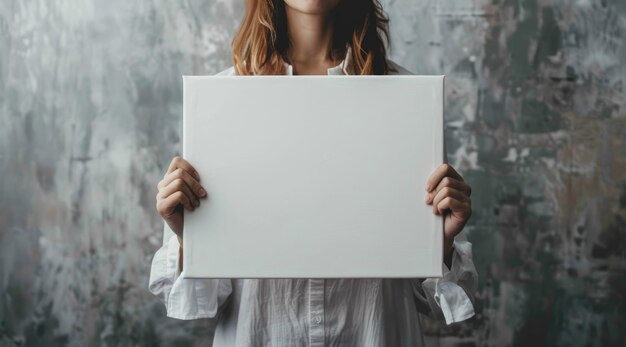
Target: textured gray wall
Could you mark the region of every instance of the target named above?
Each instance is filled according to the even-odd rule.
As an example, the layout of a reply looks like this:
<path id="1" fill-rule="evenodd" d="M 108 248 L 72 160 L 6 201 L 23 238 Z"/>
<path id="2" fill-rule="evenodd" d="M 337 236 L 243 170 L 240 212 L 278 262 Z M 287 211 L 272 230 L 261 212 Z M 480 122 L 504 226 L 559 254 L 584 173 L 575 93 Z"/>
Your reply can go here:
<path id="1" fill-rule="evenodd" d="M 181 151 L 181 74 L 212 74 L 230 65 L 229 43 L 242 14 L 242 1 L 1 0 L 0 5 L 0 281 L 0 346 L 172 345 L 195 346 L 211 344 L 211 323 L 207 321 L 183 322 L 164 318 L 164 306 L 147 291 L 150 260 L 161 241 L 161 223 L 154 209 L 155 187 L 171 157 Z M 449 327 L 427 321 L 428 341 L 445 345 L 585 345 L 594 346 L 625 345 L 626 309 L 626 64 L 626 2 L 622 0 L 464 0 L 388 0 L 383 2 L 391 20 L 394 59 L 417 74 L 447 74 L 446 116 L 449 157 L 474 187 L 474 215 L 468 229 L 481 279 L 477 317 L 469 322 Z"/>

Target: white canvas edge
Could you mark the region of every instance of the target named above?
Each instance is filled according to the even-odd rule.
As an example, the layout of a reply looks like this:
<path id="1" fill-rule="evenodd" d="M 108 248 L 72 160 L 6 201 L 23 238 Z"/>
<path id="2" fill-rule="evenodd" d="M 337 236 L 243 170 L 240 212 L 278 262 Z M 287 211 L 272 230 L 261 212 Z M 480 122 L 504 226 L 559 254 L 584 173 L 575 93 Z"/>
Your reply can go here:
<path id="1" fill-rule="evenodd" d="M 441 141 L 434 144 L 433 159 L 436 167 L 440 164 L 444 163 L 445 139 L 445 133 L 443 125 L 445 88 L 445 75 L 393 75 L 394 78 L 403 78 L 426 77 L 439 78 L 441 85 L 441 96 L 440 94 L 441 102 L 437 103 L 440 109 L 438 113 L 436 128 L 440 129 L 441 133 Z M 187 131 L 185 102 L 185 98 L 189 96 L 185 91 L 187 83 L 189 79 L 203 79 L 207 78 L 228 79 L 234 79 L 253 78 L 257 79 L 272 78 L 318 78 L 321 76 L 289 76 L 277 75 L 268 76 L 264 75 L 260 76 L 241 76 L 183 75 L 183 152 L 182 157 L 186 158 L 186 150 L 185 135 Z M 435 243 L 440 245 L 440 247 L 434 247 L 432 255 L 433 268 L 437 270 L 432 275 L 427 273 L 423 276 L 413 278 L 439 278 L 443 277 L 443 268 L 445 265 L 443 261 L 443 237 L 444 231 L 443 218 L 438 216 L 434 219 Z M 250 278 L 262 279 L 313 278 L 375 278 L 370 276 L 331 276 L 321 277 L 299 276 L 282 277 L 264 276 L 230 276 L 228 277 L 210 277 L 211 279 Z M 192 258 L 190 252 L 191 248 L 189 244 L 189 239 L 183 236 L 183 264 L 188 263 L 188 259 Z M 209 278 L 184 268 L 181 274 L 181 278 L 198 279 L 205 279 Z M 385 78 L 389 76 L 372 75 L 362 76 L 341 76 L 329 75 L 324 78 Z M 385 276 L 384 278 L 412 278 L 414 277 L 392 276 Z"/>

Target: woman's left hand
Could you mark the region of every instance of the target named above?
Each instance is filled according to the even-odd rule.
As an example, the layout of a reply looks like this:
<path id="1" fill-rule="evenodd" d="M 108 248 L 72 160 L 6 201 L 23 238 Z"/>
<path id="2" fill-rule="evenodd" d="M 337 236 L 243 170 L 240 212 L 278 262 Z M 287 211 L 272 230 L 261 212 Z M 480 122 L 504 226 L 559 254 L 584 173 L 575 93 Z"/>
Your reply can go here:
<path id="1" fill-rule="evenodd" d="M 471 188 L 456 171 L 453 167 L 448 164 L 442 164 L 433 172 L 427 181 L 425 201 L 427 205 L 432 205 L 433 213 L 439 215 L 443 215 L 444 221 L 444 245 L 451 247 L 455 236 L 460 233 L 471 215 Z"/>

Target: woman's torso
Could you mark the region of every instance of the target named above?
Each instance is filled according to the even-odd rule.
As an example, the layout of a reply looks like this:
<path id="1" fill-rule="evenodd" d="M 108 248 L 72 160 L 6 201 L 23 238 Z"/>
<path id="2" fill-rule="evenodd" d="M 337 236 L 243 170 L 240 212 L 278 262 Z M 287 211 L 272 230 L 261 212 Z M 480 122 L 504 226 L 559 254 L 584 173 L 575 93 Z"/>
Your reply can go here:
<path id="1" fill-rule="evenodd" d="M 213 347 L 237 346 L 423 346 L 423 340 L 418 311 L 419 302 L 413 293 L 420 285 L 418 279 L 232 279 L 232 293 L 220 310 Z M 327 71 L 329 75 L 349 74 L 350 70 L 345 61 Z M 397 69 L 391 74 L 412 74 L 407 70 L 390 60 L 390 65 Z M 233 67 L 218 73 L 218 75 L 236 75 Z M 285 63 L 285 74 L 291 75 L 294 67 Z"/>

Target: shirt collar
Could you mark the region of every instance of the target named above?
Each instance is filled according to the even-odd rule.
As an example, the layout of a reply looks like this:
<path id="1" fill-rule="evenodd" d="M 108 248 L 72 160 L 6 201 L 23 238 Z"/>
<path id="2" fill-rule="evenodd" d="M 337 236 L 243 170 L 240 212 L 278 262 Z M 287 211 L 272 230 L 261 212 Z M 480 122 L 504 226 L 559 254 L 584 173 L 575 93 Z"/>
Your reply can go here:
<path id="1" fill-rule="evenodd" d="M 327 70 L 328 75 L 352 75 L 353 73 L 351 55 L 351 49 L 348 45 L 346 49 L 346 54 L 344 58 L 341 63 L 336 66 L 332 67 Z M 291 64 L 284 62 L 285 70 L 285 75 L 293 75 L 293 67 Z"/>

